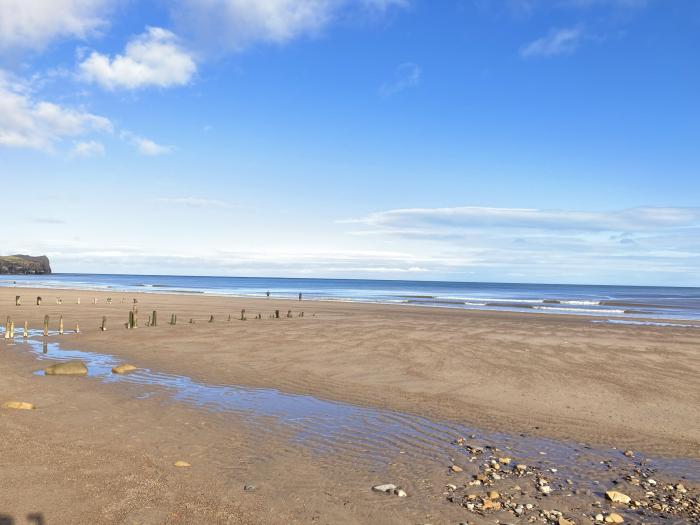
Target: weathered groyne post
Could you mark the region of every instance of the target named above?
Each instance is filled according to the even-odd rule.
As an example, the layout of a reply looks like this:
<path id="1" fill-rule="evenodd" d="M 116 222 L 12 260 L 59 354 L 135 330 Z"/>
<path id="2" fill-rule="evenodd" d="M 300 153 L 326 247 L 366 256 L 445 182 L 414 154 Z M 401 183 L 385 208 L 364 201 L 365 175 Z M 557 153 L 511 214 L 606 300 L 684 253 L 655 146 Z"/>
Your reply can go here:
<path id="1" fill-rule="evenodd" d="M 155 309 L 152 313 L 151 322 L 151 326 L 157 326 L 157 312 Z"/>
<path id="2" fill-rule="evenodd" d="M 81 303 L 81 299 L 79 296 L 77 299 L 77 303 L 75 304 L 80 305 Z"/>
<path id="3" fill-rule="evenodd" d="M 63 335 L 64 333 L 64 325 L 63 316 L 61 315 L 59 319 L 59 335 Z"/>
<path id="4" fill-rule="evenodd" d="M 80 333 L 79 323 L 76 322 L 76 324 L 75 333 L 78 334 Z"/>
<path id="5" fill-rule="evenodd" d="M 135 315 L 133 310 L 132 309 L 129 313 L 128 321 L 127 326 L 128 329 L 133 329 L 135 326 Z"/>
<path id="6" fill-rule="evenodd" d="M 29 337 L 29 334 L 28 321 L 25 321 L 24 323 L 23 338 L 25 338 L 25 339 Z"/>
<path id="7" fill-rule="evenodd" d="M 6 320 L 4 338 L 7 340 L 11 339 L 10 338 L 10 326 L 11 320 L 9 316 L 8 316 Z"/>
<path id="8" fill-rule="evenodd" d="M 241 321 L 245 321 L 246 319 L 246 310 L 244 309 L 241 310 L 241 315 L 240 319 Z"/>
<path id="9" fill-rule="evenodd" d="M 42 297 L 41 296 L 37 296 L 36 300 L 36 304 L 37 306 L 41 306 L 42 301 Z"/>
<path id="10" fill-rule="evenodd" d="M 214 315 L 210 315 L 209 323 L 213 323 L 214 321 Z"/>
<path id="11" fill-rule="evenodd" d="M 21 306 L 21 296 L 17 295 L 15 299 L 15 305 L 17 306 Z"/>
<path id="12" fill-rule="evenodd" d="M 280 315 L 279 314 L 279 310 L 275 310 L 274 318 L 279 319 Z"/>
<path id="13" fill-rule="evenodd" d="M 287 314 L 287 318 L 292 318 L 292 311 L 290 310 L 288 310 Z"/>
<path id="14" fill-rule="evenodd" d="M 105 316 L 103 316 L 100 328 L 101 331 L 107 331 L 107 317 Z"/>
<path id="15" fill-rule="evenodd" d="M 45 315 L 44 320 L 43 334 L 45 337 L 49 335 L 49 315 Z"/>
<path id="16" fill-rule="evenodd" d="M 170 325 L 176 325 L 177 321 L 177 315 L 173 313 L 172 315 L 171 313 L 171 318 Z"/>

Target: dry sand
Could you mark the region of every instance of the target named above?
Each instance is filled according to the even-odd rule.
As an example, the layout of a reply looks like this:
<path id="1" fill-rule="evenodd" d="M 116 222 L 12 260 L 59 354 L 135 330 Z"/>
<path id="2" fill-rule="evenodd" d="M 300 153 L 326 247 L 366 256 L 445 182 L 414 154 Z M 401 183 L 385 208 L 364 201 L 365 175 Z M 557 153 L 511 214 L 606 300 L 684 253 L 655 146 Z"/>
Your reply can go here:
<path id="1" fill-rule="evenodd" d="M 19 332 L 25 319 L 36 329 L 48 314 L 54 330 L 61 314 L 67 331 L 79 323 L 82 333 L 50 338 L 76 349 L 112 354 L 138 366 L 165 373 L 186 375 L 202 383 L 270 388 L 373 407 L 383 407 L 487 429 L 632 449 L 658 456 L 700 459 L 700 329 L 595 324 L 591 318 L 326 302 L 245 299 L 191 295 L 103 293 L 65 290 L 0 289 L 0 316 L 11 315 Z M 0 402 L 12 399 L 35 403 L 37 411 L 0 411 L 0 523 L 29 523 L 27 515 L 39 512 L 48 523 L 436 523 L 485 522 L 446 502 L 440 488 L 447 482 L 444 464 L 420 465 L 398 458 L 387 467 L 349 464 L 336 454 L 316 455 L 289 438 L 287 429 L 271 420 L 264 431 L 239 419 L 172 401 L 163 393 L 120 383 L 106 384 L 90 378 L 45 378 L 30 373 L 40 367 L 35 358 L 4 342 L 0 344 Z M 412 497 L 402 499 L 374 494 L 367 489 L 373 484 L 400 481 Z M 135 297 L 141 326 L 134 331 L 123 328 Z M 147 328 L 143 325 L 151 311 L 158 310 L 159 326 Z M 108 332 L 97 331 L 102 315 L 108 316 Z M 173 468 L 176 460 L 191 462 L 192 468 Z M 179 315 L 176 327 L 168 324 L 171 312 Z M 23 306 L 14 307 L 14 295 L 22 295 Z M 242 491 L 245 483 L 257 485 L 255 492 Z M 36 295 L 44 297 L 43 306 L 34 306 Z M 245 307 L 248 321 L 236 320 Z M 268 319 L 279 308 L 282 319 Z"/>

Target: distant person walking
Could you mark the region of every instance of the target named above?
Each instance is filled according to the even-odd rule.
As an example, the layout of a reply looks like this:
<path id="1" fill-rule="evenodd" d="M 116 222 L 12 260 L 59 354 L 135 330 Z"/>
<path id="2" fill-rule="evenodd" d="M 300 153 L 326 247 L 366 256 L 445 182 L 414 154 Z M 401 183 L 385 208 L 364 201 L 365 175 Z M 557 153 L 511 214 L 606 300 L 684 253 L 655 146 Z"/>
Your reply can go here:
<path id="1" fill-rule="evenodd" d="M 301 300 L 302 302 L 302 294 L 300 291 L 298 297 L 300 302 Z"/>
<path id="2" fill-rule="evenodd" d="M 270 291 L 269 290 L 266 292 L 266 295 L 269 299 L 270 295 Z"/>

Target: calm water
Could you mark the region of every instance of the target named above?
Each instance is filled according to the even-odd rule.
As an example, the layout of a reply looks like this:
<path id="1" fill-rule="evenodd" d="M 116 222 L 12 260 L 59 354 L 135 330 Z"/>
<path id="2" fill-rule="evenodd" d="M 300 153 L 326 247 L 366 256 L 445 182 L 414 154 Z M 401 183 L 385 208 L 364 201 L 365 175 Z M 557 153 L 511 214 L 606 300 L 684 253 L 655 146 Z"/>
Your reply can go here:
<path id="1" fill-rule="evenodd" d="M 540 284 L 486 283 L 342 279 L 225 277 L 169 276 L 98 274 L 55 274 L 39 276 L 0 276 L 0 286 L 27 286 L 105 290 L 171 293 L 194 293 L 248 297 L 264 297 L 269 290 L 272 297 L 296 298 L 301 291 L 306 299 L 371 302 L 473 309 L 523 311 L 557 314 L 578 314 L 635 319 L 700 320 L 700 288 Z"/>

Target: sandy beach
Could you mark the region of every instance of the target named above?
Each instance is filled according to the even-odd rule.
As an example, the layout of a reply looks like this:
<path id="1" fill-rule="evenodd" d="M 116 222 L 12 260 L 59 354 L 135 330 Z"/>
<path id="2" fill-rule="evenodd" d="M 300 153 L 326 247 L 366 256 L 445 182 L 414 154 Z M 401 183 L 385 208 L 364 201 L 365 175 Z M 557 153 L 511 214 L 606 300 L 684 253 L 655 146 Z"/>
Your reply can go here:
<path id="1" fill-rule="evenodd" d="M 294 394 L 474 428 L 475 435 L 492 432 L 596 447 L 601 450 L 633 450 L 636 456 L 700 461 L 700 329 L 593 323 L 593 318 L 382 305 L 180 295 L 0 288 L 0 315 L 11 316 L 19 335 L 26 320 L 32 329 L 41 329 L 46 314 L 54 331 L 62 315 L 66 333 L 45 338 L 66 348 L 108 355 L 169 377 L 187 377 L 199 385 L 236 386 Z M 378 462 L 365 458 L 362 449 L 375 450 L 377 442 L 350 434 L 343 444 L 324 442 L 322 433 L 307 432 L 303 438 L 272 417 L 241 416 L 176 399 L 156 385 L 101 381 L 92 377 L 45 377 L 31 373 L 49 364 L 27 351 L 18 335 L 17 343 L 0 342 L 1 401 L 20 400 L 35 404 L 37 411 L 0 410 L 2 473 L 0 484 L 0 515 L 9 523 L 31 523 L 33 513 L 52 523 L 492 523 L 498 518 L 526 524 L 527 516 L 472 513 L 448 500 L 445 485 L 463 485 L 480 461 L 466 462 L 460 475 L 449 469 L 453 462 L 437 453 L 413 454 L 419 443 L 392 444 L 388 437 L 381 453 L 393 459 Z M 558 508 L 580 524 L 595 494 L 560 492 L 547 498 L 547 508 Z M 406 488 L 407 499 L 371 492 L 371 485 L 391 482 Z M 129 331 L 124 325 L 133 306 L 137 308 L 138 328 Z M 158 311 L 158 326 L 145 326 L 152 311 Z M 108 331 L 97 330 L 106 315 Z M 179 459 L 192 467 L 173 467 Z M 15 306 L 15 295 L 21 295 L 22 306 Z M 445 434 L 445 447 L 455 437 Z M 278 309 L 281 318 L 269 318 Z M 177 325 L 168 324 L 175 313 Z"/>

